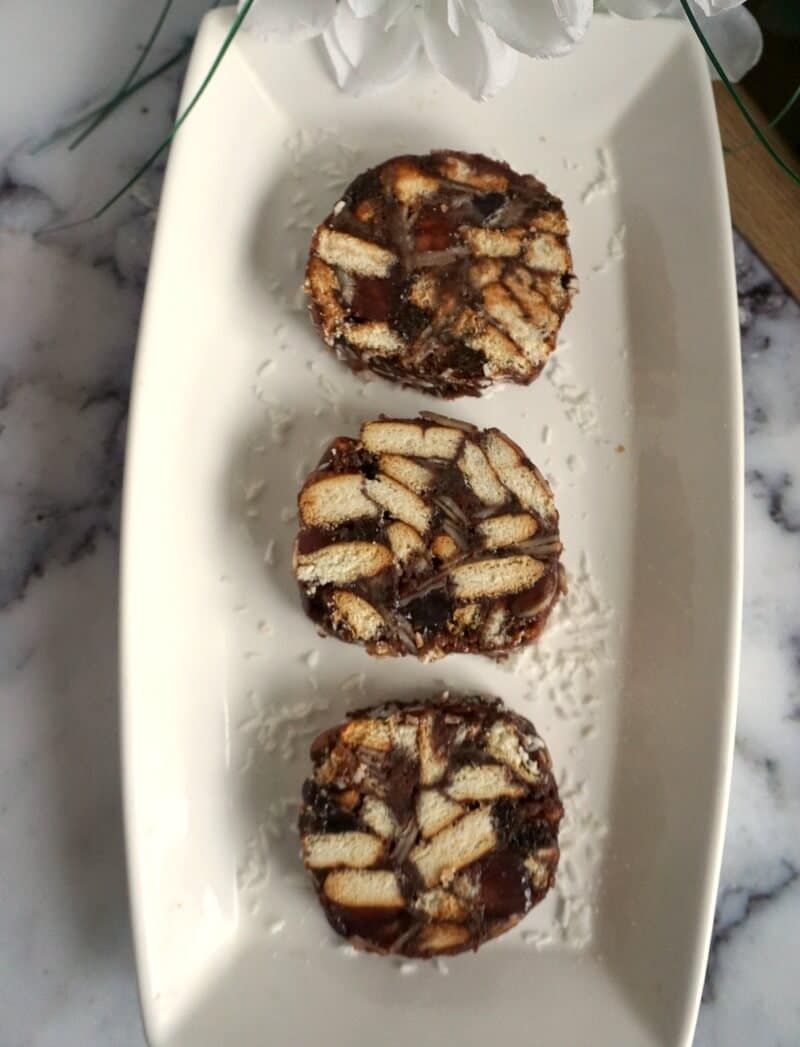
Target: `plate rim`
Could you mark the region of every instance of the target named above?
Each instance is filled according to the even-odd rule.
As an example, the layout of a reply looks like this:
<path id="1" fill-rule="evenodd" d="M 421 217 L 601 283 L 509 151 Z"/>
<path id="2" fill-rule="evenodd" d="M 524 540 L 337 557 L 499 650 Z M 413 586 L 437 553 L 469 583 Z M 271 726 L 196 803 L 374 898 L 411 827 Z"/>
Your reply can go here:
<path id="1" fill-rule="evenodd" d="M 719 693 L 726 695 L 721 713 L 719 765 L 713 800 L 708 801 L 714 812 L 702 892 L 702 929 L 696 936 L 692 959 L 694 990 L 684 998 L 684 1020 L 679 1043 L 689 1046 L 696 1028 L 711 940 L 728 818 L 738 705 L 743 595 L 744 539 L 744 438 L 743 393 L 735 263 L 727 181 L 721 148 L 711 148 L 711 167 L 704 172 L 712 183 L 718 228 L 731 230 L 729 247 L 719 259 L 723 266 L 728 318 L 728 380 L 731 411 L 729 434 L 732 554 L 729 579 L 730 600 L 721 610 L 727 617 L 725 666 Z M 130 464 L 141 423 L 143 396 L 141 392 L 146 323 L 160 257 L 160 245 L 165 224 L 159 211 L 139 326 L 131 384 L 129 419 L 125 458 L 120 533 L 119 644 L 120 746 L 126 864 L 130 919 L 136 964 L 137 994 L 145 1037 L 151 1047 L 170 1042 L 170 1036 L 159 1040 L 151 993 L 146 992 L 147 972 L 142 890 L 137 873 L 140 845 L 134 828 L 132 714 L 135 699 L 130 671 L 130 639 L 134 626 L 129 607 L 127 580 L 133 564 L 131 546 L 133 493 L 130 481 Z M 689 43 L 696 74 L 705 76 L 708 85 L 698 92 L 703 121 L 711 136 L 711 145 L 721 144 L 715 104 L 706 61 L 690 27 L 674 20 L 657 19 L 647 22 L 648 31 L 670 34 Z M 207 11 L 200 23 L 181 92 L 178 112 L 184 110 L 205 70 L 197 69 L 207 50 L 206 37 L 234 20 L 234 9 L 230 7 Z M 164 177 L 162 200 L 166 198 L 177 178 L 171 156 Z M 594 17 L 622 22 L 611 15 L 596 12 Z M 240 60 L 238 40 L 231 47 L 232 56 Z M 249 62 L 244 60 L 249 72 L 255 77 Z"/>

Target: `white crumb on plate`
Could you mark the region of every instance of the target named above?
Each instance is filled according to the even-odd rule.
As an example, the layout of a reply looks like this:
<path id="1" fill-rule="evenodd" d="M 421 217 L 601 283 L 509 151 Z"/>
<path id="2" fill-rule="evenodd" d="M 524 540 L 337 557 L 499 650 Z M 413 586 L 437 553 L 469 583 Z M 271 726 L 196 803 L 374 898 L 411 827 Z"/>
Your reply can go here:
<path id="1" fill-rule="evenodd" d="M 540 949 L 546 946 L 553 944 L 553 936 L 548 931 L 538 930 L 528 930 L 522 932 L 521 937 L 524 944 Z"/>
<path id="2" fill-rule="evenodd" d="M 610 237 L 608 245 L 608 255 L 611 260 L 621 260 L 624 256 L 624 244 L 626 232 L 625 224 L 621 224 L 614 234 Z"/>
<path id="3" fill-rule="evenodd" d="M 554 716 L 561 722 L 575 744 L 575 760 L 561 764 L 558 785 L 565 812 L 559 833 L 560 866 L 553 892 L 557 903 L 553 925 L 545 930 L 524 930 L 522 941 L 538 948 L 557 946 L 578 950 L 586 948 L 594 938 L 594 902 L 601 851 L 599 844 L 607 829 L 593 811 L 591 792 L 583 775 L 579 754 L 596 731 L 601 702 L 595 690 L 598 673 L 610 664 L 609 640 L 613 613 L 601 597 L 584 551 L 573 570 L 568 563 L 569 591 L 557 604 L 542 640 L 509 659 L 501 668 L 522 678 L 523 696 L 529 702 L 546 703 Z"/>
<path id="4" fill-rule="evenodd" d="M 362 695 L 365 691 L 366 678 L 364 673 L 354 673 L 343 681 L 340 686 L 340 690 L 345 693 L 351 693 L 356 692 Z"/>
<path id="5" fill-rule="evenodd" d="M 607 245 L 606 258 L 600 263 L 593 266 L 593 272 L 600 273 L 607 272 L 612 262 L 618 262 L 623 260 L 625 256 L 624 240 L 625 240 L 626 227 L 623 223 L 609 239 Z"/>
<path id="6" fill-rule="evenodd" d="M 263 491 L 265 487 L 265 481 L 262 479 L 256 479 L 245 486 L 244 495 L 246 502 L 254 501 Z"/>
<path id="7" fill-rule="evenodd" d="M 605 146 L 597 150 L 597 172 L 592 180 L 586 187 L 581 195 L 581 203 L 588 204 L 596 199 L 610 194 L 616 191 L 617 183 L 610 150 Z"/>
<path id="8" fill-rule="evenodd" d="M 315 696 L 291 703 L 284 703 L 262 699 L 257 692 L 249 692 L 248 699 L 251 711 L 249 715 L 237 725 L 245 747 L 256 747 L 259 755 L 276 753 L 287 762 L 295 758 L 297 741 L 318 734 L 323 725 L 321 715 L 329 709 L 329 700 Z"/>
<path id="9" fill-rule="evenodd" d="M 545 372 L 545 376 L 553 388 L 564 409 L 567 419 L 575 423 L 581 431 L 588 432 L 598 428 L 598 412 L 596 399 L 592 390 L 581 387 L 575 379 L 570 365 L 556 355 L 551 360 Z"/>
<path id="10" fill-rule="evenodd" d="M 272 403 L 268 403 L 267 408 L 269 413 L 271 425 L 271 436 L 273 443 L 281 446 L 285 443 L 296 419 L 296 411 L 291 408 L 285 408 L 277 404 Z"/>

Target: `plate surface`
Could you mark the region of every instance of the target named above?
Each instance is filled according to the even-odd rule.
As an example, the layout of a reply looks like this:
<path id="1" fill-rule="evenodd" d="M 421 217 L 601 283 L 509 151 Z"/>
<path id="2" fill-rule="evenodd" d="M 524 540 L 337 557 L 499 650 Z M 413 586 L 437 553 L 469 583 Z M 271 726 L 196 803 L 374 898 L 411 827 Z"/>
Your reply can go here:
<path id="1" fill-rule="evenodd" d="M 585 43 L 566 60 L 522 63 L 515 82 L 496 100 L 479 106 L 425 69 L 384 94 L 355 101 L 333 89 L 315 44 L 288 47 L 240 37 L 172 148 L 138 349 L 125 493 L 122 628 L 123 744 L 130 879 L 143 1011 L 153 1047 L 403 1043 L 479 1045 L 503 1035 L 528 1044 L 687 1044 L 693 1031 L 711 923 L 725 812 L 735 711 L 741 572 L 741 394 L 732 247 L 720 148 L 705 63 L 683 25 L 596 19 Z M 516 931 L 472 954 L 428 966 L 354 955 L 329 930 L 305 881 L 293 828 L 309 738 L 354 705 L 446 687 L 497 693 L 532 719 L 551 747 L 567 809 L 559 887 Z M 481 425 L 500 424 L 551 477 L 561 515 L 571 590 L 537 648 L 505 666 L 459 655 L 430 666 L 370 658 L 357 648 L 319 638 L 301 611 L 289 566 L 297 485 L 329 439 L 382 412 L 413 416 L 420 408 L 443 409 Z M 320 348 L 298 294 L 310 232 L 355 172 L 390 155 L 442 146 L 500 154 L 519 170 L 536 172 L 565 201 L 581 290 L 546 373 L 535 385 L 445 405 L 378 380 L 363 383 Z M 230 11 L 209 14 L 198 37 L 185 91 L 193 92 L 230 26 Z"/>

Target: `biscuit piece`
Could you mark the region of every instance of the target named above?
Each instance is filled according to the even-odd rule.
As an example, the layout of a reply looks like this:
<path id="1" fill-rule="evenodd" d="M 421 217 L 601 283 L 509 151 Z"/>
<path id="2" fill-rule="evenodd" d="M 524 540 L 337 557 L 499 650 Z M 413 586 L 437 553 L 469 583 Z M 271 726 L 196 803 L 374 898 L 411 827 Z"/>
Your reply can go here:
<path id="1" fill-rule="evenodd" d="M 311 744 L 312 773 L 304 785 L 299 825 L 304 859 L 330 924 L 357 947 L 370 951 L 425 957 L 471 950 L 515 925 L 552 887 L 559 858 L 558 832 L 562 811 L 547 749 L 531 724 L 495 699 L 451 696 L 445 693 L 427 702 L 385 705 L 353 713 L 348 722 L 327 730 Z"/>
<path id="2" fill-rule="evenodd" d="M 321 629 L 378 655 L 412 654 L 427 662 L 452 652 L 498 655 L 535 640 L 564 587 L 557 513 L 549 485 L 516 444 L 497 429 L 481 431 L 466 423 L 428 413 L 415 419 L 379 419 L 363 424 L 360 439 L 335 439 L 303 487 L 298 498 L 300 529 L 295 546 L 294 568 L 308 614 Z"/>
<path id="3" fill-rule="evenodd" d="M 555 346 L 560 327 L 576 289 L 563 204 L 534 176 L 517 174 L 507 165 L 478 154 L 438 151 L 428 155 L 395 157 L 355 178 L 329 216 L 313 233 L 305 283 L 312 318 L 326 344 L 355 371 L 367 368 L 387 378 L 445 398 L 480 394 L 490 385 L 506 382 L 527 384 L 537 377 Z"/>

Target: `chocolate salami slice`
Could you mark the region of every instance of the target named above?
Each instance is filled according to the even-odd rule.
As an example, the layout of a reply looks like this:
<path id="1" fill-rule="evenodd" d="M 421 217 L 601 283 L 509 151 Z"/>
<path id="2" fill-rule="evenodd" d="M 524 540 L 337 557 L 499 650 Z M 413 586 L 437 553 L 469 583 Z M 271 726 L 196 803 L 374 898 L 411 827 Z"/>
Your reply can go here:
<path id="1" fill-rule="evenodd" d="M 357 177 L 313 235 L 305 282 L 313 319 L 327 345 L 354 370 L 367 368 L 387 378 L 446 398 L 480 394 L 486 387 L 503 382 L 527 384 L 537 377 L 556 344 L 558 332 L 576 288 L 563 205 L 535 176 L 517 174 L 507 165 L 478 154 L 438 151 L 428 155 L 395 157 Z"/>
<path id="2" fill-rule="evenodd" d="M 332 443 L 304 485 L 298 497 L 299 532 L 292 561 L 307 613 L 322 631 L 365 646 L 372 655 L 413 655 L 428 662 L 452 652 L 498 655 L 536 640 L 566 583 L 559 562 L 561 549 L 558 516 L 549 484 L 516 444 L 496 428 L 481 430 L 463 422 L 428 413 L 412 420 L 382 418 L 363 424 L 359 440 L 342 437 Z"/>
<path id="3" fill-rule="evenodd" d="M 472 950 L 514 926 L 553 886 L 559 857 L 558 830 L 563 812 L 546 747 L 532 725 L 495 698 L 452 697 L 445 693 L 425 703 L 389 704 L 353 713 L 348 721 L 324 732 L 311 744 L 312 774 L 305 783 L 299 823 L 303 856 L 328 919 L 336 931 L 364 950 L 424 957 Z"/>

